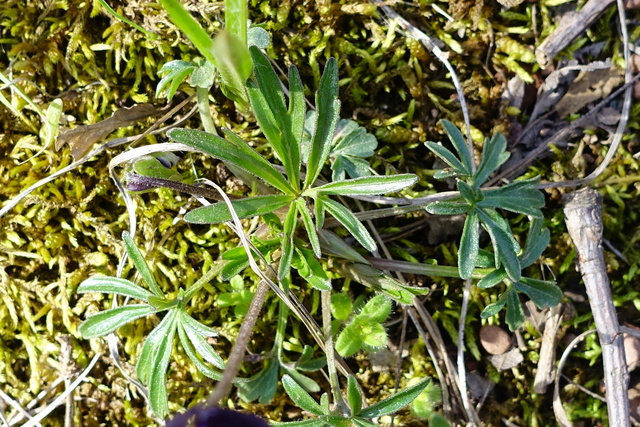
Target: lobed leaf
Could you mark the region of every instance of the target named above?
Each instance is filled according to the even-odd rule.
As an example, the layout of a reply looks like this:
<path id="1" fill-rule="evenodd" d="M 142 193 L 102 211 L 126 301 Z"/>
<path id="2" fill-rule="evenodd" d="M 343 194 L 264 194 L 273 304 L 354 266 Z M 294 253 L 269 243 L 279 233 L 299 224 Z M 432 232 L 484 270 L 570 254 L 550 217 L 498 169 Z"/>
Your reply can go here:
<path id="1" fill-rule="evenodd" d="M 488 274 L 477 283 L 478 288 L 486 289 L 494 286 L 504 281 L 508 277 L 506 273 L 503 269 L 498 269 L 500 270 L 495 270 Z"/>
<path id="2" fill-rule="evenodd" d="M 441 120 L 440 123 L 449 137 L 454 147 L 457 152 L 466 172 L 467 176 L 471 176 L 473 160 L 472 154 L 469 149 L 464 137 L 458 128 L 452 123 L 447 120 Z"/>
<path id="3" fill-rule="evenodd" d="M 320 242 L 317 231 L 312 219 L 311 214 L 303 198 L 297 198 L 296 201 L 297 209 L 299 213 L 306 231 L 315 256 L 320 259 L 321 253 Z"/>
<path id="4" fill-rule="evenodd" d="M 494 247 L 496 266 L 503 265 L 505 270 L 512 281 L 518 281 L 521 277 L 521 266 L 517 254 L 519 247 L 512 234 L 507 222 L 494 211 L 480 209 L 476 209 L 480 220 L 489 234 Z"/>
<path id="5" fill-rule="evenodd" d="M 346 228 L 349 233 L 353 235 L 360 244 L 371 252 L 376 251 L 376 244 L 372 237 L 364 226 L 351 211 L 342 205 L 326 197 L 322 197 L 323 207 Z"/>
<path id="6" fill-rule="evenodd" d="M 156 297 L 162 298 L 164 297 L 163 293 L 157 284 L 154 277 L 143 256 L 135 244 L 130 234 L 126 230 L 122 236 L 129 258 L 131 259 L 142 278 Z"/>
<path id="7" fill-rule="evenodd" d="M 437 179 L 442 179 L 452 176 L 466 177 L 470 175 L 470 169 L 467 169 L 455 156 L 451 151 L 439 144 L 434 142 L 428 141 L 424 145 L 451 167 L 451 171 L 447 171 L 446 175 L 441 174 L 436 176 Z"/>
<path id="8" fill-rule="evenodd" d="M 77 290 L 77 293 L 95 292 L 106 293 L 111 293 L 130 297 L 148 301 L 148 298 L 153 294 L 147 290 L 128 280 L 120 278 L 107 276 L 99 276 L 87 279 L 80 284 Z"/>
<path id="9" fill-rule="evenodd" d="M 505 320 L 508 325 L 510 330 L 514 331 L 520 327 L 524 322 L 524 312 L 521 305 L 517 292 L 514 288 L 510 287 L 506 292 L 506 313 Z"/>
<path id="10" fill-rule="evenodd" d="M 525 293 L 539 308 L 548 307 L 552 307 L 559 304 L 563 294 L 560 288 L 553 282 L 534 279 L 533 278 L 523 277 L 520 281 L 514 284 L 515 288 L 520 292 Z"/>
<path id="11" fill-rule="evenodd" d="M 463 214 L 469 212 L 472 208 L 468 203 L 461 198 L 458 198 L 447 201 L 438 201 L 428 204 L 425 209 L 429 213 L 437 215 L 458 215 Z"/>
<path id="12" fill-rule="evenodd" d="M 155 308 L 147 304 L 131 304 L 100 312 L 90 316 L 81 324 L 78 330 L 85 339 L 103 336 L 113 332 L 122 326 L 137 319 L 156 312 Z"/>
<path id="13" fill-rule="evenodd" d="M 193 346 L 190 341 L 185 332 L 182 324 L 180 324 L 178 328 L 179 339 L 184 350 L 187 355 L 191 360 L 199 371 L 204 375 L 219 382 L 222 378 L 222 373 L 219 372 L 211 368 L 202 361 L 198 356 Z"/>
<path id="14" fill-rule="evenodd" d="M 282 253 L 278 268 L 278 280 L 282 281 L 286 277 L 288 276 L 291 268 L 292 260 L 294 255 L 295 247 L 293 238 L 297 224 L 297 203 L 292 203 L 284 221 L 281 247 Z"/>
<path id="15" fill-rule="evenodd" d="M 479 188 L 488 178 L 491 174 L 501 166 L 509 157 L 511 153 L 504 151 L 506 150 L 507 142 L 504 136 L 499 133 L 495 133 L 491 139 L 485 139 L 483 150 L 482 159 L 473 177 L 473 183 L 475 188 Z"/>

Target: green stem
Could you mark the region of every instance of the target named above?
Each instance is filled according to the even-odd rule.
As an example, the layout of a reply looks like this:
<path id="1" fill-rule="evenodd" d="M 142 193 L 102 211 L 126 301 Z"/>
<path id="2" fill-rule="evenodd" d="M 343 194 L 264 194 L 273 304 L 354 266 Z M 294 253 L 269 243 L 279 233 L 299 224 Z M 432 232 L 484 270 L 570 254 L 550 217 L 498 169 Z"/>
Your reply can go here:
<path id="1" fill-rule="evenodd" d="M 283 363 L 282 356 L 282 352 L 285 334 L 288 318 L 289 310 L 283 300 L 279 300 L 279 310 L 278 323 L 276 333 L 276 337 L 274 343 L 274 348 L 276 352 L 278 360 L 281 364 Z"/>
<path id="2" fill-rule="evenodd" d="M 218 136 L 216 128 L 211 115 L 210 107 L 208 98 L 209 94 L 209 89 L 207 88 L 197 87 L 197 101 L 198 109 L 204 129 L 208 133 Z"/>
<path id="3" fill-rule="evenodd" d="M 184 295 L 184 303 L 188 302 L 202 287 L 218 276 L 225 262 L 218 262 L 211 266 L 208 271 L 201 276 L 189 289 L 187 289 Z"/>
<path id="4" fill-rule="evenodd" d="M 339 380 L 337 373 L 335 354 L 331 323 L 331 310 L 330 305 L 331 291 L 321 291 L 321 298 L 322 316 L 325 339 L 325 351 L 327 359 L 327 364 L 331 389 L 336 405 L 340 410 L 342 414 L 347 414 L 347 407 L 342 397 Z"/>

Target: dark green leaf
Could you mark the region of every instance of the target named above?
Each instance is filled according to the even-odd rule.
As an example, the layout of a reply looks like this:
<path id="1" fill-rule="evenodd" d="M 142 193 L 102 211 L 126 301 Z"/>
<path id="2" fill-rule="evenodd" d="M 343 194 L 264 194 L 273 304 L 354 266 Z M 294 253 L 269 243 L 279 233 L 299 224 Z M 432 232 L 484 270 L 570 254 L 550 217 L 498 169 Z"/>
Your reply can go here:
<path id="1" fill-rule="evenodd" d="M 103 336 L 113 332 L 122 326 L 132 321 L 156 312 L 155 308 L 146 304 L 133 304 L 112 309 L 97 313 L 87 318 L 79 327 L 79 332 L 85 339 Z"/>
<path id="2" fill-rule="evenodd" d="M 475 210 L 469 211 L 469 212 L 464 224 L 458 256 L 458 268 L 460 273 L 460 277 L 465 280 L 471 277 L 476 264 L 479 246 L 479 223 L 478 216 Z"/>
<path id="3" fill-rule="evenodd" d="M 293 203 L 287 213 L 283 226 L 282 245 L 281 247 L 282 253 L 279 264 L 278 271 L 278 279 L 281 281 L 290 274 L 292 260 L 295 250 L 293 237 L 297 223 L 297 204 Z"/>
<path id="4" fill-rule="evenodd" d="M 519 250 L 518 245 L 512 235 L 508 224 L 494 211 L 482 209 L 476 209 L 480 220 L 483 224 L 490 235 L 496 255 L 496 266 L 503 265 L 511 281 L 518 281 L 521 276 L 521 268 L 517 253 Z"/>
<path id="5" fill-rule="evenodd" d="M 238 384 L 239 394 L 242 399 L 248 401 L 253 401 L 258 399 L 261 404 L 265 405 L 270 403 L 273 399 L 277 390 L 279 368 L 280 364 L 272 358 L 268 359 L 264 368 L 257 374 L 250 378 L 246 383 Z"/>
<path id="6" fill-rule="evenodd" d="M 379 425 L 369 421 L 363 418 L 355 417 L 351 419 L 351 423 L 357 427 L 375 427 Z"/>
<path id="7" fill-rule="evenodd" d="M 287 195 L 268 195 L 266 196 L 258 196 L 232 201 L 232 205 L 239 218 L 244 218 L 263 215 L 274 211 L 293 202 L 294 197 Z M 232 220 L 228 206 L 223 202 L 219 202 L 208 206 L 197 208 L 189 212 L 185 216 L 185 221 L 192 223 L 203 224 L 215 224 Z"/>
<path id="8" fill-rule="evenodd" d="M 373 405 L 366 408 L 356 415 L 359 417 L 372 418 L 394 413 L 411 403 L 423 390 L 429 383 L 430 380 L 426 379 L 415 385 L 405 389 Z"/>
<path id="9" fill-rule="evenodd" d="M 515 288 L 519 291 L 526 294 L 539 308 L 548 307 L 552 307 L 559 304 L 563 294 L 561 290 L 554 282 L 546 281 L 523 277 L 520 281 L 514 284 Z"/>
<path id="10" fill-rule="evenodd" d="M 440 123 L 445 130 L 458 154 L 461 161 L 468 176 L 471 175 L 473 160 L 472 153 L 470 153 L 467 143 L 463 135 L 454 124 L 446 120 L 441 120 Z"/>
<path id="11" fill-rule="evenodd" d="M 133 241 L 130 234 L 125 231 L 122 236 L 124 241 L 125 247 L 129 257 L 131 259 L 139 273 L 154 295 L 161 298 L 163 297 L 163 293 L 157 284 L 143 256 Z"/>
<path id="12" fill-rule="evenodd" d="M 530 227 L 525 244 L 523 256 L 521 257 L 520 261 L 522 268 L 532 265 L 542 254 L 549 244 L 550 240 L 550 233 L 548 229 L 542 229 L 542 219 L 534 218 L 531 222 Z"/>
<path id="13" fill-rule="evenodd" d="M 475 188 L 479 188 L 488 178 L 492 172 L 496 170 L 509 158 L 510 154 L 504 150 L 506 150 L 507 141 L 502 134 L 496 132 L 491 139 L 485 139 L 483 150 L 482 159 L 473 177 L 473 183 Z"/>
<path id="14" fill-rule="evenodd" d="M 472 208 L 465 201 L 460 198 L 447 201 L 438 201 L 431 203 L 426 206 L 426 211 L 432 214 L 439 215 L 456 215 L 463 214 L 469 212 Z"/>
<path id="15" fill-rule="evenodd" d="M 147 301 L 149 297 L 154 294 L 128 280 L 120 278 L 107 276 L 99 276 L 90 278 L 82 282 L 78 288 L 77 293 L 95 292 L 106 293 L 111 293 L 139 299 Z"/>
<path id="16" fill-rule="evenodd" d="M 464 181 L 458 179 L 456 183 L 462 197 L 469 205 L 473 206 L 484 198 L 484 196 L 481 190 L 476 189 L 468 184 Z"/>
<path id="17" fill-rule="evenodd" d="M 288 427 L 324 427 L 328 424 L 320 419 L 308 419 L 303 421 L 281 422 L 271 422 L 269 426 L 276 427 L 281 427 L 279 426 Z"/>
<path id="18" fill-rule="evenodd" d="M 514 331 L 520 327 L 524 322 L 524 312 L 521 305 L 517 292 L 514 288 L 510 287 L 506 292 L 507 303 L 505 320 L 508 325 L 510 330 Z"/>
<path id="19" fill-rule="evenodd" d="M 492 287 L 505 280 L 507 276 L 506 272 L 502 269 L 498 270 L 495 270 L 488 274 L 477 283 L 477 287 L 484 289 Z"/>
<path id="20" fill-rule="evenodd" d="M 446 176 L 439 175 L 437 178 L 440 179 L 451 176 L 465 177 L 470 176 L 470 169 L 465 168 L 465 166 L 455 156 L 451 151 L 441 145 L 434 142 L 425 142 L 426 147 L 432 151 L 446 163 L 450 166 L 451 170 Z"/>
<path id="21" fill-rule="evenodd" d="M 299 173 L 301 165 L 301 147 L 304 129 L 306 109 L 306 103 L 304 95 L 304 88 L 300 76 L 296 67 L 292 66 L 289 69 L 289 98 L 288 113 L 290 125 L 290 136 L 291 140 L 288 142 L 290 149 L 288 154 L 289 160 L 292 166 L 292 174 L 289 180 L 298 182 L 300 178 Z"/>
<path id="22" fill-rule="evenodd" d="M 539 178 L 534 178 L 527 180 L 517 181 L 497 189 L 483 190 L 485 197 L 482 201 L 477 203 L 478 207 L 498 208 L 517 213 L 528 215 L 537 218 L 542 218 L 542 213 L 540 210 L 545 204 L 544 196 L 541 191 L 535 189 L 535 185 L 539 182 Z"/>
<path id="23" fill-rule="evenodd" d="M 491 317 L 497 314 L 504 307 L 507 302 L 506 298 L 501 297 L 497 302 L 487 305 L 480 315 L 481 318 L 484 319 Z"/>
<path id="24" fill-rule="evenodd" d="M 316 393 L 321 390 L 319 384 L 315 381 L 299 372 L 298 372 L 296 368 L 291 368 L 285 365 L 281 365 L 282 370 L 287 374 L 302 387 L 305 391 L 312 393 Z"/>
<path id="25" fill-rule="evenodd" d="M 327 62 L 325 69 L 321 78 L 319 88 L 316 94 L 316 105 L 318 116 L 307 165 L 307 172 L 304 183 L 304 188 L 309 188 L 315 181 L 328 158 L 330 151 L 333 137 L 339 116 L 340 102 L 337 98 L 338 96 L 338 75 L 337 62 L 334 58 L 330 58 Z"/>

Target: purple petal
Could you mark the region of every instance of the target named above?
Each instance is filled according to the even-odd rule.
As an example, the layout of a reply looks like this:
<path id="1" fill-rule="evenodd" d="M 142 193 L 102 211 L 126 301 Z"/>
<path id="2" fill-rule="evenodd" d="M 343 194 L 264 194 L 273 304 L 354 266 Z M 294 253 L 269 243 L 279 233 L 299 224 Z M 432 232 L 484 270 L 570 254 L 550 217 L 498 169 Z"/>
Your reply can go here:
<path id="1" fill-rule="evenodd" d="M 214 408 L 205 408 L 197 406 L 192 408 L 183 414 L 179 414 L 167 422 L 166 427 L 187 427 L 190 420 L 193 420 L 195 427 L 268 427 L 268 424 L 263 420 L 253 415 L 240 412 L 228 409 Z"/>

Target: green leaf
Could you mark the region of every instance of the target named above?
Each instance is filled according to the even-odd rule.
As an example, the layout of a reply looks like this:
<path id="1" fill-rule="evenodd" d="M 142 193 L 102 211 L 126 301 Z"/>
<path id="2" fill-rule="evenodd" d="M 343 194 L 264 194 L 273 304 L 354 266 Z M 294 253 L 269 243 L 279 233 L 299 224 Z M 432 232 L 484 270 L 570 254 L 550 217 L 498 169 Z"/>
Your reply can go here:
<path id="1" fill-rule="evenodd" d="M 126 231 L 122 235 L 124 241 L 125 247 L 129 257 L 131 259 L 142 278 L 149 287 L 155 296 L 162 298 L 164 297 L 163 293 L 157 284 L 143 256 L 133 241 L 130 234 Z"/>
<path id="2" fill-rule="evenodd" d="M 333 146 L 330 155 L 334 160 L 332 164 L 332 181 L 339 181 L 345 179 L 346 173 L 352 178 L 371 175 L 369 162 L 363 159 L 372 156 L 377 146 L 377 139 L 364 128 L 354 121 L 342 119 L 338 122 L 334 136 Z"/>
<path id="3" fill-rule="evenodd" d="M 205 337 L 214 337 L 219 335 L 217 331 L 201 323 L 189 316 L 186 312 L 182 311 L 180 318 L 181 322 L 189 329 L 193 330 L 198 334 Z"/>
<path id="4" fill-rule="evenodd" d="M 177 310 L 170 310 L 167 314 L 157 326 L 149 333 L 144 342 L 136 367 L 136 373 L 138 377 L 145 385 L 150 385 L 153 371 L 157 369 L 156 362 L 158 358 L 159 351 L 166 347 L 165 339 L 174 328 L 176 318 L 178 313 Z"/>
<path id="5" fill-rule="evenodd" d="M 269 426 L 276 427 L 282 426 L 287 427 L 325 427 L 327 424 L 323 420 L 319 419 L 308 419 L 303 421 L 281 422 L 271 422 Z"/>
<path id="6" fill-rule="evenodd" d="M 182 324 L 179 324 L 178 330 L 179 336 L 180 341 L 183 348 L 198 370 L 203 374 L 208 377 L 217 381 L 220 381 L 222 378 L 222 373 L 215 370 L 206 365 L 198 356 L 189 339 L 184 331 L 184 328 Z"/>
<path id="7" fill-rule="evenodd" d="M 266 196 L 258 196 L 232 201 L 232 205 L 239 218 L 245 218 L 263 215 L 274 211 L 293 202 L 294 197 L 287 195 L 268 195 Z M 215 224 L 232 220 L 227 204 L 223 202 L 219 202 L 206 206 L 200 207 L 188 212 L 185 216 L 185 221 L 192 223 L 203 224 Z"/>
<path id="8" fill-rule="evenodd" d="M 461 198 L 458 198 L 447 201 L 438 201 L 431 203 L 426 206 L 426 211 L 432 214 L 439 215 L 456 215 L 463 214 L 469 212 L 472 208 L 468 203 Z"/>
<path id="9" fill-rule="evenodd" d="M 318 383 L 312 379 L 299 372 L 298 372 L 297 368 L 291 368 L 286 365 L 280 365 L 285 374 L 287 374 L 305 390 L 311 393 L 316 393 L 320 391 L 320 387 Z"/>
<path id="10" fill-rule="evenodd" d="M 509 277 L 513 281 L 518 281 L 521 277 L 521 268 L 517 253 L 519 250 L 518 245 L 512 235 L 509 227 L 505 220 L 498 215 L 497 212 L 483 209 L 476 209 L 480 220 L 489 234 L 491 238 L 496 256 L 496 266 L 503 265 Z"/>
<path id="11" fill-rule="evenodd" d="M 392 301 L 384 295 L 376 295 L 368 301 L 362 309 L 358 316 L 365 316 L 373 322 L 382 323 L 386 321 L 391 312 L 392 306 Z"/>
<path id="12" fill-rule="evenodd" d="M 520 260 L 522 268 L 525 268 L 531 265 L 539 258 L 548 246 L 550 241 L 550 233 L 548 229 L 542 229 L 542 219 L 535 218 L 530 222 L 530 227 L 525 244 L 523 255 Z"/>
<path id="13" fill-rule="evenodd" d="M 367 324 L 360 323 L 363 331 L 361 336 L 365 345 L 370 347 L 377 348 L 382 347 L 386 345 L 388 339 L 386 331 L 383 325 L 379 323 L 365 323 Z"/>
<path id="14" fill-rule="evenodd" d="M 508 278 L 507 273 L 502 269 L 498 269 L 500 270 L 495 270 L 488 274 L 477 283 L 478 288 L 486 289 L 494 286 L 498 284 Z"/>
<path id="15" fill-rule="evenodd" d="M 458 179 L 456 183 L 459 191 L 463 198 L 469 205 L 473 206 L 484 198 L 483 191 L 476 189 L 468 184 L 464 181 Z"/>
<path id="16" fill-rule="evenodd" d="M 356 418 L 351 418 L 351 423 L 356 426 L 359 427 L 375 427 L 379 425 L 374 423 L 373 423 L 363 418 L 355 417 Z"/>
<path id="17" fill-rule="evenodd" d="M 306 411 L 318 415 L 323 415 L 323 411 L 320 405 L 289 375 L 284 375 L 282 378 L 282 383 L 288 395 L 294 402 L 297 406 Z"/>
<path id="18" fill-rule="evenodd" d="M 148 301 L 149 296 L 153 295 L 152 293 L 128 280 L 116 277 L 102 276 L 98 276 L 87 279 L 81 283 L 77 290 L 77 293 L 95 292 L 106 293 L 111 293 L 130 297 Z"/>
<path id="19" fill-rule="evenodd" d="M 304 189 L 309 188 L 316 180 L 329 155 L 331 147 L 331 143 L 339 116 L 340 102 L 337 98 L 338 96 L 338 77 L 337 62 L 334 58 L 330 58 L 327 62 L 325 69 L 321 78 L 318 92 L 316 94 L 316 105 L 318 116 L 308 160 L 306 175 L 304 183 Z"/>
<path id="20" fill-rule="evenodd" d="M 353 178 L 371 175 L 370 166 L 369 162 L 366 160 L 349 156 L 337 156 L 331 166 L 333 171 L 332 176 L 332 181 L 339 181 L 344 180 L 347 174 L 352 178 Z"/>
<path id="21" fill-rule="evenodd" d="M 282 253 L 278 268 L 278 280 L 282 281 L 286 277 L 289 275 L 294 254 L 295 247 L 293 238 L 297 224 L 297 204 L 292 203 L 284 221 L 283 228 L 282 243 L 281 247 Z"/>
<path id="22" fill-rule="evenodd" d="M 498 208 L 521 214 L 527 215 L 536 218 L 542 218 L 544 214 L 539 210 L 544 206 L 545 202 L 543 193 L 534 187 L 539 181 L 538 177 L 527 180 L 517 181 L 497 189 L 482 190 L 485 196 L 484 200 L 477 203 L 477 207 L 490 208 Z"/>
<path id="23" fill-rule="evenodd" d="M 258 26 L 250 26 L 247 31 L 247 42 L 248 46 L 255 46 L 262 49 L 267 49 L 271 44 L 271 37 L 268 31 Z"/>
<path id="24" fill-rule="evenodd" d="M 295 192 L 284 176 L 244 141 L 228 129 L 223 129 L 227 139 L 198 130 L 177 128 L 167 132 L 167 136 L 177 142 L 183 143 L 230 164 L 236 166 L 261 179 L 286 194 L 294 194 Z"/>
<path id="25" fill-rule="evenodd" d="M 487 180 L 491 173 L 498 169 L 509 157 L 510 153 L 506 152 L 507 140 L 499 133 L 495 133 L 491 139 L 485 139 L 483 150 L 482 159 L 473 177 L 473 183 L 475 188 L 478 188 Z"/>
<path id="26" fill-rule="evenodd" d="M 351 323 L 344 328 L 339 334 L 335 343 L 335 349 L 341 357 L 349 357 L 359 351 L 363 343 L 358 324 Z"/>
<path id="27" fill-rule="evenodd" d="M 317 192 L 318 194 L 333 195 L 358 196 L 363 195 L 374 195 L 385 194 L 399 191 L 414 184 L 417 180 L 417 176 L 413 174 L 400 174 L 398 175 L 362 177 L 353 179 L 329 183 L 306 191 L 309 192 Z"/>
<path id="28" fill-rule="evenodd" d="M 247 32 L 248 10 L 248 2 L 245 0 L 224 0 L 225 16 L 225 27 L 228 32 L 236 37 L 243 45 L 247 46 Z"/>
<path id="29" fill-rule="evenodd" d="M 388 276 L 379 270 L 364 264 L 353 264 L 343 271 L 343 272 L 357 282 L 362 284 L 388 296 L 398 302 L 405 304 L 412 304 L 414 295 L 429 293 L 426 288 L 414 288 L 407 286 Z"/>
<path id="30" fill-rule="evenodd" d="M 352 375 L 348 375 L 347 393 L 347 397 L 352 414 L 357 414 L 361 411 L 363 402 L 362 393 L 359 387 L 356 378 Z"/>
<path id="31" fill-rule="evenodd" d="M 326 197 L 322 197 L 323 207 L 350 232 L 363 247 L 371 252 L 375 251 L 377 246 L 375 242 L 365 227 L 352 212 L 342 205 Z M 320 200 L 321 196 L 317 198 Z"/>
<path id="32" fill-rule="evenodd" d="M 331 291 L 331 281 L 326 274 L 322 266 L 314 256 L 312 251 L 296 247 L 292 265 L 296 268 L 303 279 L 304 279 L 316 289 L 323 291 Z"/>
<path id="33" fill-rule="evenodd" d="M 462 134 L 457 127 L 447 120 L 441 120 L 440 123 L 449 137 L 456 150 L 463 165 L 467 175 L 471 175 L 473 160 L 472 153 L 470 153 L 468 146 Z"/>
<path id="34" fill-rule="evenodd" d="M 303 198 L 296 199 L 297 208 L 305 228 L 311 245 L 315 256 L 320 259 L 321 253 L 320 242 L 317 231 L 312 219 L 310 211 Z"/>
<path id="35" fill-rule="evenodd" d="M 515 288 L 520 292 L 525 293 L 539 308 L 548 307 L 552 307 L 559 304 L 563 294 L 561 290 L 554 282 L 522 277 L 520 281 L 514 284 Z"/>
<path id="36" fill-rule="evenodd" d="M 288 157 L 291 164 L 292 172 L 290 180 L 299 182 L 300 178 L 299 172 L 301 167 L 301 145 L 304 129 L 306 107 L 306 103 L 304 95 L 304 88 L 298 71 L 296 67 L 292 66 L 289 69 L 289 99 L 288 112 L 290 127 L 290 141 L 288 141 L 289 149 Z"/>
<path id="37" fill-rule="evenodd" d="M 221 357 L 214 351 L 200 332 L 204 328 L 206 327 L 193 319 L 184 311 L 180 311 L 180 320 L 181 326 L 190 342 L 198 354 L 206 361 L 210 363 L 217 368 L 223 370 L 225 369 L 225 364 Z M 194 323 L 198 324 L 200 326 L 194 327 Z"/>
<path id="38" fill-rule="evenodd" d="M 470 169 L 467 169 L 455 156 L 451 151 L 441 145 L 430 141 L 425 142 L 425 146 L 429 149 L 451 167 L 452 171 L 446 171 L 445 174 L 439 174 L 433 176 L 438 179 L 444 179 L 452 176 L 463 177 L 471 176 Z"/>
<path id="39" fill-rule="evenodd" d="M 470 210 L 464 224 L 458 256 L 458 267 L 461 278 L 466 280 L 472 276 L 477 261 L 479 246 L 479 221 L 478 216 L 475 210 Z"/>
<path id="40" fill-rule="evenodd" d="M 520 327 L 524 322 L 524 312 L 521 305 L 517 292 L 514 288 L 510 287 L 506 292 L 505 291 L 507 303 L 505 320 L 508 325 L 510 330 L 514 331 Z"/>
<path id="41" fill-rule="evenodd" d="M 169 15 L 174 24 L 181 30 L 200 52 L 204 57 L 216 65 L 216 61 L 213 55 L 214 45 L 213 41 L 202 27 L 182 6 L 179 0 L 159 0 L 162 6 Z"/>
<path id="42" fill-rule="evenodd" d="M 212 87 L 214 83 L 216 70 L 213 64 L 209 61 L 203 60 L 198 65 L 193 71 L 190 77 L 190 85 L 194 87 L 200 87 L 198 88 L 208 89 Z"/>
<path id="43" fill-rule="evenodd" d="M 155 308 L 147 304 L 132 304 L 100 312 L 90 316 L 80 325 L 79 332 L 85 339 L 103 336 L 113 332 L 122 326 L 139 318 L 156 312 Z"/>
<path id="44" fill-rule="evenodd" d="M 165 417 L 169 413 L 167 392 L 166 387 L 166 375 L 172 350 L 173 342 L 177 325 L 175 313 L 171 312 L 164 318 L 169 320 L 165 328 L 156 350 L 153 360 L 153 368 L 148 386 L 149 386 L 149 398 L 150 406 L 154 413 L 160 417 Z"/>
<path id="45" fill-rule="evenodd" d="M 246 383 L 238 384 L 239 394 L 242 399 L 246 401 L 253 401 L 258 399 L 261 404 L 269 404 L 273 399 L 277 390 L 279 367 L 279 363 L 270 357 L 266 362 L 266 366 L 257 374 L 250 378 Z"/>
<path id="46" fill-rule="evenodd" d="M 173 60 L 175 61 L 170 61 L 164 64 L 158 72 L 159 75 L 164 75 L 158 83 L 156 90 L 156 98 L 159 98 L 164 92 L 168 100 L 172 99 L 180 84 L 192 73 L 196 66 L 190 62 L 179 60 Z"/>
<path id="47" fill-rule="evenodd" d="M 451 424 L 441 415 L 437 413 L 433 413 L 429 418 L 429 427 L 451 427 Z"/>
<path id="48" fill-rule="evenodd" d="M 349 295 L 342 293 L 335 293 L 331 295 L 331 312 L 333 316 L 336 320 L 345 321 L 348 319 L 351 314 L 353 309 L 352 305 L 352 301 Z"/>
<path id="49" fill-rule="evenodd" d="M 215 35 L 212 53 L 215 59 L 212 63 L 214 64 L 220 75 L 221 87 L 222 92 L 230 99 L 244 107 L 246 107 L 249 103 L 246 91 L 246 83 L 251 74 L 253 65 L 249 51 L 245 41 L 241 41 L 238 37 L 224 30 Z"/>
<path id="50" fill-rule="evenodd" d="M 501 297 L 497 302 L 487 305 L 480 315 L 481 318 L 484 319 L 491 317 L 497 314 L 505 306 L 507 302 L 506 298 Z"/>
<path id="51" fill-rule="evenodd" d="M 368 265 L 370 263 L 342 239 L 330 231 L 322 229 L 318 230 L 318 237 L 324 251 L 330 255 L 339 257 L 359 263 Z"/>
<path id="52" fill-rule="evenodd" d="M 373 405 L 366 408 L 356 415 L 360 417 L 369 418 L 373 418 L 394 413 L 411 403 L 422 391 L 429 383 L 430 380 L 426 379 L 411 387 L 405 389 Z"/>

